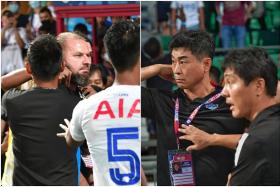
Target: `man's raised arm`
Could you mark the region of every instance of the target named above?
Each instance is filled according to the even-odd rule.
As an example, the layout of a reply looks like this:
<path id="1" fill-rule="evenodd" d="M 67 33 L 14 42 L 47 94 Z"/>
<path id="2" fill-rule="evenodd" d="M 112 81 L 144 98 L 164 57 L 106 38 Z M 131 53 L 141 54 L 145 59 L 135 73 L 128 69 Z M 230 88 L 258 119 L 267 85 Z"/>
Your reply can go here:
<path id="1" fill-rule="evenodd" d="M 143 81 L 150 78 L 155 76 L 159 76 L 164 79 L 169 81 L 174 82 L 172 69 L 171 65 L 161 64 L 155 64 L 153 65 L 141 68 L 141 81 Z"/>
<path id="2" fill-rule="evenodd" d="M 23 68 L 11 72 L 3 76 L 1 76 L 1 86 L 2 90 L 6 91 L 12 88 L 13 88 L 17 87 L 26 82 L 30 80 L 31 80 L 31 75 L 27 73 L 25 68 Z"/>

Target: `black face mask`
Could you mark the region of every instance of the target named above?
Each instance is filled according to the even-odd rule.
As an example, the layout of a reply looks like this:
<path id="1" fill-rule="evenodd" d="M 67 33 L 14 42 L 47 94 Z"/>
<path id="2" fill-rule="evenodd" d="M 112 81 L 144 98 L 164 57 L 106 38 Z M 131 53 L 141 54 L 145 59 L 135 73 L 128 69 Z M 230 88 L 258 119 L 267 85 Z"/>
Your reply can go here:
<path id="1" fill-rule="evenodd" d="M 97 92 L 99 92 L 103 90 L 103 89 L 98 86 L 94 85 L 91 85 L 92 88 Z"/>

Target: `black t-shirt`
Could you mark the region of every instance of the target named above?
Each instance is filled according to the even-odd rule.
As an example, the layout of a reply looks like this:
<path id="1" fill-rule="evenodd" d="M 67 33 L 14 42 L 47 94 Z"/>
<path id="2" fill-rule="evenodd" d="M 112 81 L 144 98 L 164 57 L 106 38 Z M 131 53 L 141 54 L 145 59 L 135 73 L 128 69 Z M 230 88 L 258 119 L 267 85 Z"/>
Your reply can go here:
<path id="1" fill-rule="evenodd" d="M 33 88 L 33 89 L 27 91 L 23 91 L 12 89 L 6 92 L 3 98 L 3 105 L 7 112 L 7 119 L 13 134 L 13 150 L 15 158 L 15 163 L 13 179 L 13 185 L 33 185 L 37 186 L 44 185 L 61 185 L 70 186 L 77 185 L 77 173 L 76 148 L 69 148 L 66 144 L 65 139 L 57 137 L 56 134 L 63 131 L 59 126 L 59 124 L 64 124 L 64 118 L 71 119 L 73 109 L 80 100 L 80 98 L 75 94 L 69 92 L 66 88 L 52 89 Z"/>
<path id="2" fill-rule="evenodd" d="M 267 108 L 259 114 L 249 127 L 248 132 L 244 135 L 248 137 L 244 141 L 240 141 L 238 147 L 242 148 L 239 155 L 238 150 L 235 157 L 237 165 L 233 170 L 232 177 L 230 181 L 230 185 L 239 186 L 254 186 L 258 185 L 265 186 L 274 186 L 272 185 L 280 186 L 280 121 L 280 104 L 278 104 Z"/>
<path id="3" fill-rule="evenodd" d="M 222 90 L 218 87 L 214 92 L 202 99 L 195 99 L 192 101 L 188 99 L 186 94 L 180 89 L 173 92 L 164 91 L 153 89 L 142 88 L 141 98 L 142 108 L 142 116 L 151 118 L 156 120 L 157 128 L 157 142 L 158 146 L 157 153 L 157 177 L 158 185 L 170 185 L 170 181 L 168 165 L 168 150 L 172 150 L 177 148 L 175 134 L 173 125 L 174 119 L 174 114 L 175 100 L 178 95 L 180 105 L 179 112 L 179 120 L 180 124 L 183 124 L 195 108 L 206 101 L 212 96 Z M 193 151 L 193 156 L 194 166 L 196 185 L 226 185 L 227 180 L 227 176 L 233 166 L 234 154 L 234 150 L 227 149 L 222 147 L 216 147 L 212 146 L 199 151 Z M 224 98 L 221 97 L 208 106 L 203 106 L 199 111 L 191 124 L 208 133 L 229 134 L 240 134 L 244 132 L 245 124 L 245 120 L 234 119 L 231 114 Z M 180 148 L 185 149 L 191 142 L 183 140 L 180 140 Z"/>

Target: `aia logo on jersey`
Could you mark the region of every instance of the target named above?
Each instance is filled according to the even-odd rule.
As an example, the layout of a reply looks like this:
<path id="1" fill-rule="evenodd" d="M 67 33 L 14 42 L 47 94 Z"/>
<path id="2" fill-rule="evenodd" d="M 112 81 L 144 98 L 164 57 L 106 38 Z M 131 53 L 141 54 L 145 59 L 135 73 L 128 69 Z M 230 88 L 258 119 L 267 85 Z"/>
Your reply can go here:
<path id="1" fill-rule="evenodd" d="M 135 114 L 140 114 L 140 99 L 136 99 L 133 103 L 128 113 L 129 114 L 124 114 L 124 99 L 122 98 L 120 98 L 118 104 L 118 110 L 117 114 L 114 113 L 110 104 L 107 100 L 101 101 L 98 106 L 98 108 L 96 112 L 93 117 L 93 119 L 98 119 L 100 116 L 105 115 L 109 116 L 111 119 L 115 119 L 116 117 L 121 118 L 125 118 L 123 117 L 130 118 Z"/>

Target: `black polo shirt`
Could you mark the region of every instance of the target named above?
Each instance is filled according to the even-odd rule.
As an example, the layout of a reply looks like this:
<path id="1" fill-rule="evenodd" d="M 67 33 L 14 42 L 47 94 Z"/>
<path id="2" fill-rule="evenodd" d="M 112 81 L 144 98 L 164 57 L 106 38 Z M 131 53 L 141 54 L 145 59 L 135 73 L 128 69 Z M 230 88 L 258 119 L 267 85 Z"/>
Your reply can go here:
<path id="1" fill-rule="evenodd" d="M 238 148 L 235 157 L 235 161 L 236 165 L 233 170 L 232 177 L 230 181 L 230 185 L 239 186 L 239 185 L 252 186 L 260 185 L 263 186 L 274 186 L 272 185 L 280 186 L 280 161 L 279 163 L 280 155 L 280 104 L 278 104 L 267 108 L 257 115 L 257 116 L 250 126 L 247 133 L 244 136 L 248 137 L 243 141 L 239 142 Z"/>
<path id="2" fill-rule="evenodd" d="M 142 116 L 151 118 L 156 121 L 157 129 L 157 159 L 157 177 L 158 185 L 171 185 L 170 181 L 168 165 L 168 150 L 172 150 L 177 148 L 175 134 L 173 125 L 174 115 L 175 100 L 178 96 L 180 105 L 179 112 L 179 120 L 180 124 L 183 124 L 195 108 L 206 101 L 211 97 L 221 91 L 221 88 L 217 88 L 214 92 L 202 99 L 198 98 L 191 101 L 183 91 L 184 90 L 179 89 L 174 92 L 164 91 L 153 89 L 142 88 L 141 98 L 142 108 Z M 193 151 L 194 168 L 196 181 L 196 185 L 226 185 L 227 180 L 227 176 L 233 166 L 234 155 L 234 151 L 226 148 L 213 146 L 200 151 Z M 228 134 L 240 134 L 244 132 L 245 124 L 248 121 L 235 119 L 231 116 L 231 113 L 222 96 L 211 104 L 211 106 L 203 106 L 199 111 L 192 124 L 200 129 L 209 133 Z M 192 143 L 185 140 L 180 140 L 180 147 L 184 149 Z"/>

